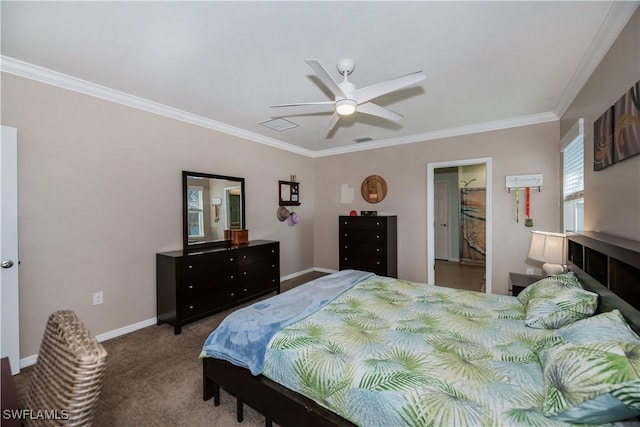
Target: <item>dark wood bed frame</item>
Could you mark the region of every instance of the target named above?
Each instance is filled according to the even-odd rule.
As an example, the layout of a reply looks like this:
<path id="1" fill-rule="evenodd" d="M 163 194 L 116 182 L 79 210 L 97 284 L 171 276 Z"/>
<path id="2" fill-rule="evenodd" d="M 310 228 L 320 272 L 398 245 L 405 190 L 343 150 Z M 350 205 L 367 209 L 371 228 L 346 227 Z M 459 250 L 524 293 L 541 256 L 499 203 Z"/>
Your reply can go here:
<path id="1" fill-rule="evenodd" d="M 215 406 L 220 405 L 220 386 L 237 399 L 237 419 L 240 423 L 243 419 L 243 404 L 247 404 L 265 416 L 265 426 L 270 427 L 273 421 L 282 426 L 354 426 L 354 424 L 321 406 L 312 400 L 284 387 L 261 375 L 253 376 L 248 370 L 219 359 L 203 358 L 203 400 L 208 400 L 213 397 Z M 611 275 L 615 275 L 615 263 L 623 260 L 623 277 L 633 289 L 626 296 L 637 295 L 640 290 L 640 243 L 616 238 L 610 239 L 606 236 L 595 233 L 569 235 L 569 267 L 580 279 L 585 289 L 598 293 L 600 297 L 598 312 L 606 312 L 615 309 L 619 309 L 634 330 L 640 334 L 640 311 L 633 306 L 640 307 L 640 302 L 633 298 L 628 302 L 609 289 L 612 285 Z M 589 262 L 590 252 L 595 246 L 596 255 L 604 256 L 608 272 L 604 277 L 601 272 L 591 271 L 595 268 L 601 269 L 601 260 Z M 591 276 L 587 271 L 598 277 L 600 281 Z"/>

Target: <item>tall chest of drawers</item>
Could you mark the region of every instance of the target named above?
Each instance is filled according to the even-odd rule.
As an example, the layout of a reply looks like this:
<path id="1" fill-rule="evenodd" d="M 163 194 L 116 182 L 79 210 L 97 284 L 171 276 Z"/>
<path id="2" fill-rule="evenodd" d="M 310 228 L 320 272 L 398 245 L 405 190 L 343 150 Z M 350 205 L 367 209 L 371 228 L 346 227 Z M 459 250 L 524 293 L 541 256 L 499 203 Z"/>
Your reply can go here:
<path id="1" fill-rule="evenodd" d="M 379 275 L 397 277 L 397 216 L 339 216 L 339 270 L 354 269 L 369 271 Z"/>
<path id="2" fill-rule="evenodd" d="M 157 314 L 158 324 L 167 323 L 173 326 L 175 334 L 179 334 L 183 325 L 237 305 L 246 301 L 271 292 L 280 293 L 279 242 L 261 240 L 242 245 L 209 249 L 197 252 L 172 251 L 156 254 L 157 284 Z"/>

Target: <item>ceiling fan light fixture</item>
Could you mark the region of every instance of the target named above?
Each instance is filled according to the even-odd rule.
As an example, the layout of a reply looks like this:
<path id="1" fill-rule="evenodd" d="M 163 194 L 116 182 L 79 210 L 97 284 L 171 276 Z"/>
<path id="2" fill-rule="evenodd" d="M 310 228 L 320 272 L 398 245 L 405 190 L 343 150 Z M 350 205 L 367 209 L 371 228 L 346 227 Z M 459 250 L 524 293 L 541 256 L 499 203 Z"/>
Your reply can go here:
<path id="1" fill-rule="evenodd" d="M 356 110 L 357 102 L 351 99 L 340 99 L 335 104 L 337 113 L 342 116 L 347 115 L 353 114 Z"/>

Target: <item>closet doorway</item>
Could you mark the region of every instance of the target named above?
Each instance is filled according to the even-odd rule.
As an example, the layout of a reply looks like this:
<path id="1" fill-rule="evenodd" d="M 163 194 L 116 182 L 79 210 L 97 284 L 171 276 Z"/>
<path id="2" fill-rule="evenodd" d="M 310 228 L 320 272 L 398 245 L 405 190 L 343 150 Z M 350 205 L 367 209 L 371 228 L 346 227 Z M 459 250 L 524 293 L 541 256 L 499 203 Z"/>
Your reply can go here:
<path id="1" fill-rule="evenodd" d="M 428 283 L 459 288 L 491 292 L 491 158 L 480 158 L 428 164 L 428 261 Z"/>

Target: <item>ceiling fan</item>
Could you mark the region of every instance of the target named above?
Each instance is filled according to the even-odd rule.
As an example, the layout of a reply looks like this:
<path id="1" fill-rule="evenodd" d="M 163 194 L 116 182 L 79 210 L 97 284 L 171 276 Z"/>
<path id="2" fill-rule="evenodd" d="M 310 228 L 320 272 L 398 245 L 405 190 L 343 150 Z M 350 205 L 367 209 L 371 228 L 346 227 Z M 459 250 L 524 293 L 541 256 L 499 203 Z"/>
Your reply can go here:
<path id="1" fill-rule="evenodd" d="M 355 66 L 354 60 L 348 59 L 342 59 L 337 64 L 337 69 L 344 78 L 342 82 L 338 83 L 334 80 L 317 59 L 307 59 L 306 62 L 325 86 L 334 94 L 334 101 L 307 102 L 272 105 L 270 107 L 285 107 L 319 105 L 331 106 L 334 110 L 328 126 L 330 132 L 334 128 L 340 117 L 352 114 L 357 112 L 379 117 L 396 122 L 404 116 L 381 106 L 368 101 L 408 86 L 427 78 L 422 71 L 416 72 L 358 89 L 346 77 L 351 74 Z"/>

